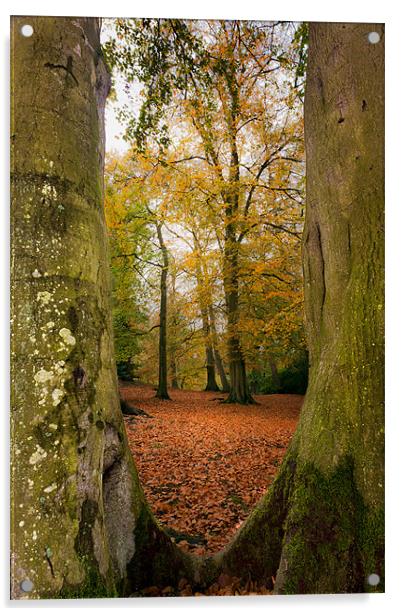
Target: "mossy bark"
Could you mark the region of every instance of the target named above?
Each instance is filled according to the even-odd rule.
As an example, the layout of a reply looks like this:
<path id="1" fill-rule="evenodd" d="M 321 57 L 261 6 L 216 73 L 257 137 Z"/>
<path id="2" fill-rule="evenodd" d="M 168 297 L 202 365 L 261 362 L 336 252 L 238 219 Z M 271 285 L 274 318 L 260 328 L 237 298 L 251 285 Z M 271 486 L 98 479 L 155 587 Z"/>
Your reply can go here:
<path id="1" fill-rule="evenodd" d="M 384 277 L 383 219 L 384 215 L 384 27 L 379 24 L 313 24 L 309 28 L 309 53 L 305 107 L 305 131 L 307 170 L 307 210 L 304 237 L 304 266 L 306 321 L 311 362 L 309 385 L 298 427 L 278 478 L 226 550 L 205 563 L 204 575 L 210 580 L 223 570 L 269 583 L 275 578 L 275 593 L 327 593 L 384 591 L 384 329 L 383 325 Z M 368 42 L 368 32 L 378 31 L 382 39 L 375 45 Z M 371 587 L 367 581 L 370 573 L 380 576 L 379 586 Z"/>
<path id="2" fill-rule="evenodd" d="M 168 543 L 148 509 L 128 447 L 120 408 L 112 339 L 107 246 L 103 209 L 104 105 L 109 86 L 109 76 L 103 62 L 99 43 L 100 21 L 93 18 L 14 17 L 11 22 L 12 38 L 12 170 L 11 187 L 12 299 L 11 480 L 12 499 L 11 512 L 11 597 L 28 598 L 125 595 L 136 585 L 136 580 L 127 580 L 127 569 L 146 570 L 149 582 L 168 579 L 168 571 L 143 560 L 146 546 L 163 545 L 163 553 L 176 563 L 184 560 L 172 544 Z M 26 22 L 33 26 L 33 35 L 25 39 L 20 30 Z M 173 581 L 177 572 L 168 570 Z"/>

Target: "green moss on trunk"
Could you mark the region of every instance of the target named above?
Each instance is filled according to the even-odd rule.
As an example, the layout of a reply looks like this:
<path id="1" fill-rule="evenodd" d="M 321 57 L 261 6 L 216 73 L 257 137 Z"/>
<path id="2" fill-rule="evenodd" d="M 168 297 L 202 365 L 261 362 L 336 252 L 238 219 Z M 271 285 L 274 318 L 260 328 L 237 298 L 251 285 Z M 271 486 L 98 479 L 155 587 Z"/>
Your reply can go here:
<path id="1" fill-rule="evenodd" d="M 147 586 L 155 585 L 162 588 L 168 585 L 177 586 L 180 579 L 184 577 L 190 580 L 194 580 L 195 573 L 194 560 L 188 555 L 175 546 L 167 535 L 160 527 L 147 505 L 144 506 L 137 521 L 135 532 L 135 542 L 136 548 L 134 556 L 128 565 L 127 574 L 127 585 L 126 590 L 129 594 Z"/>
<path id="2" fill-rule="evenodd" d="M 383 554 L 379 546 L 383 544 L 384 537 L 383 512 L 377 516 L 373 526 L 371 512 L 366 505 L 355 484 L 353 461 L 349 458 L 343 459 L 330 475 L 326 476 L 311 463 L 298 466 L 284 527 L 285 535 L 280 571 L 276 583 L 275 592 L 287 594 L 322 593 L 340 593 L 361 592 L 371 589 L 367 582 L 369 574 L 377 573 L 381 580 L 377 590 L 383 590 Z"/>

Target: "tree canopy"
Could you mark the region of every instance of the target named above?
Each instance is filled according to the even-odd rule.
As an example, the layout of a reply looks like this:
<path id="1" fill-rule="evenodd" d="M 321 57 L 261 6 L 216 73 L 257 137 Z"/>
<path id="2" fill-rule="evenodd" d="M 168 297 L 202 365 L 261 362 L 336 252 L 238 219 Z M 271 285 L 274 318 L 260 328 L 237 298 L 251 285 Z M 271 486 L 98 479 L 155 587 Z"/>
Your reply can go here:
<path id="1" fill-rule="evenodd" d="M 128 106 L 120 111 L 133 147 L 123 161 L 110 159 L 108 168 L 119 169 L 110 179 L 126 187 L 115 196 L 136 208 L 135 194 L 147 203 L 148 213 L 162 221 L 169 253 L 174 257 L 174 276 L 168 277 L 172 307 L 181 295 L 180 313 L 191 341 L 187 353 L 175 339 L 172 314 L 170 321 L 170 372 L 182 371 L 184 382 L 200 385 L 205 377 L 201 375 L 200 347 L 206 344 L 206 362 L 215 361 L 216 352 L 227 366 L 231 388 L 229 400 L 252 401 L 247 382 L 247 372 L 265 373 L 270 361 L 286 367 L 304 354 L 300 245 L 304 208 L 302 113 L 300 86 L 295 82 L 300 73 L 298 40 L 303 36 L 301 27 L 280 23 L 166 20 L 116 20 L 115 36 L 104 45 L 109 62 L 126 78 L 127 88 L 138 79 L 143 87 L 138 112 Z M 143 280 L 155 275 L 138 254 L 133 265 Z M 174 354 L 179 346 L 182 352 L 177 365 Z M 181 382 L 178 374 L 171 374 L 171 382 Z M 149 324 L 155 326 L 149 307 Z M 153 229 L 153 245 L 158 242 Z"/>

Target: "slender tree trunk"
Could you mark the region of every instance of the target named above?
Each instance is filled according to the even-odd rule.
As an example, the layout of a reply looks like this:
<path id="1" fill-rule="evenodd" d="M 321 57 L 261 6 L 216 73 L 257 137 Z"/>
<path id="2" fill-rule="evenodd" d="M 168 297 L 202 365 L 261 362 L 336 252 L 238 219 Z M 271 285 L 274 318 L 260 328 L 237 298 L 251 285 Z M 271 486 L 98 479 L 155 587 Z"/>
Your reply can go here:
<path id="1" fill-rule="evenodd" d="M 161 223 L 156 223 L 158 239 L 162 254 L 162 265 L 160 281 L 160 316 L 159 339 L 159 372 L 158 385 L 156 397 L 166 400 L 170 399 L 168 392 L 168 377 L 167 354 L 167 282 L 169 263 L 168 251 L 163 238 Z"/>
<path id="2" fill-rule="evenodd" d="M 215 392 L 220 391 L 216 381 L 215 368 L 215 362 L 214 358 L 213 349 L 210 343 L 206 343 L 206 359 L 207 379 L 207 383 L 204 391 L 213 391 Z"/>
<path id="3" fill-rule="evenodd" d="M 238 269 L 238 244 L 235 238 L 231 222 L 227 222 L 224 258 L 224 265 L 225 269 L 224 280 L 224 284 L 226 300 L 227 318 L 227 338 L 229 365 L 230 381 L 230 391 L 226 402 L 231 403 L 250 404 L 254 402 L 249 389 L 246 372 L 245 361 L 242 352 L 239 334 L 238 335 L 239 315 L 239 292 Z"/>
<path id="4" fill-rule="evenodd" d="M 276 390 L 280 390 L 281 386 L 280 378 L 278 372 L 276 363 L 274 358 L 272 355 L 268 355 L 268 360 L 271 372 L 273 384 Z"/>
<path id="5" fill-rule="evenodd" d="M 220 391 L 216 381 L 215 366 L 215 362 L 212 343 L 209 316 L 207 305 L 210 294 L 207 267 L 201 262 L 202 249 L 194 229 L 192 231 L 197 259 L 196 264 L 197 294 L 199 306 L 201 314 L 203 337 L 204 335 L 207 377 L 207 381 L 205 391 Z"/>
<path id="6" fill-rule="evenodd" d="M 177 369 L 177 364 L 176 362 L 174 353 L 171 353 L 170 358 L 171 381 L 171 387 L 174 389 L 179 389 L 179 385 Z"/>
<path id="7" fill-rule="evenodd" d="M 229 381 L 228 381 L 224 367 L 224 365 L 217 346 L 213 346 L 213 350 L 215 361 L 216 368 L 221 382 L 221 388 L 224 393 L 228 393 L 230 389 Z"/>
<path id="8" fill-rule="evenodd" d="M 179 344 L 178 339 L 179 333 L 178 329 L 180 325 L 177 312 L 176 299 L 176 279 L 175 266 L 173 266 L 170 273 L 171 283 L 170 317 L 170 324 L 169 329 L 171 333 L 169 337 L 170 344 L 169 345 L 168 352 L 170 364 L 171 386 L 174 389 L 179 389 L 178 371 L 176 358 L 177 352 L 177 348 Z"/>
<path id="9" fill-rule="evenodd" d="M 384 344 L 384 253 L 383 230 L 384 206 L 384 59 L 383 24 L 312 23 L 310 27 L 305 113 L 305 131 L 307 170 L 307 207 L 303 257 L 307 332 L 311 364 L 309 385 L 297 430 L 276 481 L 226 550 L 204 564 L 204 577 L 212 579 L 222 571 L 266 581 L 276 577 L 275 593 L 331 593 L 384 591 Z M 382 39 L 375 45 L 369 43 L 366 34 L 376 30 Z M 377 574 L 381 580 L 377 587 L 369 586 L 370 574 Z"/>
<path id="10" fill-rule="evenodd" d="M 172 583 L 185 573 L 184 558 L 159 529 L 146 504 L 129 450 L 120 409 L 112 337 L 109 275 L 103 205 L 104 105 L 110 82 L 100 51 L 100 21 L 93 18 L 16 17 L 12 19 L 12 271 L 11 500 L 11 593 L 13 598 L 125 595 L 145 583 Z M 23 38 L 20 28 L 27 22 L 33 26 L 33 37 Z"/>
<path id="11" fill-rule="evenodd" d="M 206 358 L 207 382 L 205 389 L 205 391 L 220 391 L 216 381 L 215 368 L 215 361 L 213 351 L 208 311 L 204 301 L 200 287 L 201 272 L 198 270 L 198 295 L 201 314 L 203 335 L 204 335 Z"/>
<path id="12" fill-rule="evenodd" d="M 218 343 L 218 339 L 216 327 L 215 315 L 213 305 L 214 304 L 210 303 L 208 308 L 210 327 L 212 339 L 212 344 L 215 361 L 216 368 L 218 372 L 221 383 L 223 393 L 228 393 L 230 389 L 229 383 L 227 378 L 222 359 L 219 352 Z"/>
<path id="13" fill-rule="evenodd" d="M 243 356 L 238 328 L 239 322 L 239 251 L 240 243 L 237 237 L 237 218 L 239 210 L 239 184 L 240 180 L 239 159 L 237 144 L 237 125 L 239 98 L 238 82 L 231 71 L 235 70 L 231 67 L 226 69 L 225 75 L 230 96 L 230 108 L 228 118 L 228 128 L 230 140 L 230 166 L 228 183 L 223 193 L 225 205 L 224 277 L 224 285 L 227 314 L 227 337 L 230 379 L 230 391 L 226 403 L 250 404 L 254 402 L 248 386 L 244 356 Z"/>

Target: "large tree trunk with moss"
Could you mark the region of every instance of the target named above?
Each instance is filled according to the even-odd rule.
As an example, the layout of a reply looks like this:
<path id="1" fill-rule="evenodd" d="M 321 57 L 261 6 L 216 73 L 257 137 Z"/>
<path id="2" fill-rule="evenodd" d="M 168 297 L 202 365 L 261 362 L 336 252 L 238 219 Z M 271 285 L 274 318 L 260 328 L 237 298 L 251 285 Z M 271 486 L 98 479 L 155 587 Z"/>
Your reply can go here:
<path id="1" fill-rule="evenodd" d="M 99 39 L 100 21 L 93 18 L 12 18 L 12 409 L 12 464 L 11 475 L 12 501 L 12 598 L 32 598 L 128 594 L 145 583 L 170 583 L 183 573 L 184 559 L 159 529 L 146 504 L 128 447 L 119 401 L 112 340 L 109 279 L 103 206 L 104 106 L 110 81 L 102 59 Z M 23 38 L 20 30 L 25 23 L 33 25 L 33 37 Z"/>
<path id="2" fill-rule="evenodd" d="M 305 128 L 307 171 L 307 211 L 304 235 L 304 264 L 306 319 L 311 362 L 309 385 L 298 428 L 276 481 L 226 550 L 205 563 L 204 575 L 211 579 L 223 570 L 273 583 L 277 593 L 329 593 L 360 592 L 384 589 L 384 438 L 383 335 L 384 255 L 383 242 L 384 190 L 383 162 L 384 116 L 384 30 L 382 25 L 313 23 L 309 31 L 309 53 L 305 107 Z M 370 44 L 366 35 L 373 30 L 381 35 L 380 43 Z M 369 586 L 368 579 L 372 573 L 380 577 L 379 586 Z"/>

